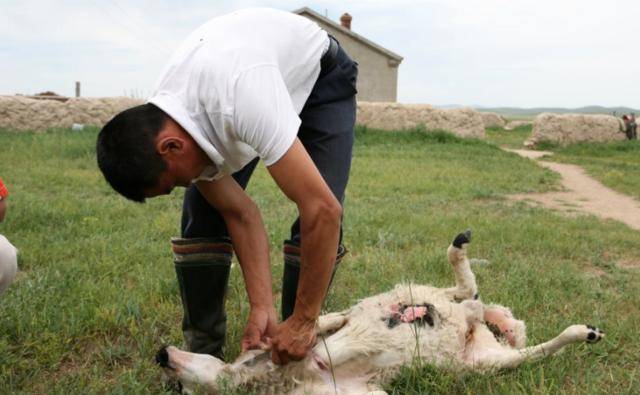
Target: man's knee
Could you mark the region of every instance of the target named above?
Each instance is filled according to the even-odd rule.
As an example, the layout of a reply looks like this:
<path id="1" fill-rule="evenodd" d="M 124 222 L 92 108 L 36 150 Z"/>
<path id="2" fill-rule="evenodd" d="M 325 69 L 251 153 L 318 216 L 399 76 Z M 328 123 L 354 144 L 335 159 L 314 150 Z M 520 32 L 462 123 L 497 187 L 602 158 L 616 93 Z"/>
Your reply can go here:
<path id="1" fill-rule="evenodd" d="M 4 236 L 0 235 L 0 294 L 2 294 L 14 279 L 17 271 L 17 250 Z"/>

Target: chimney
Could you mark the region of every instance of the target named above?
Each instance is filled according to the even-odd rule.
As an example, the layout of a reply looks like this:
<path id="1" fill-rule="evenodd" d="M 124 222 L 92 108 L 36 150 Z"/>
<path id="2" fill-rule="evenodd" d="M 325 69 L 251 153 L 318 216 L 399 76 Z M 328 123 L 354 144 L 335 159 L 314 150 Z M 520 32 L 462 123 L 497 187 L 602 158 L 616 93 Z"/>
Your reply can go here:
<path id="1" fill-rule="evenodd" d="M 350 14 L 346 13 L 344 13 L 340 18 L 341 25 L 345 28 L 351 30 L 351 25 L 352 17 Z"/>

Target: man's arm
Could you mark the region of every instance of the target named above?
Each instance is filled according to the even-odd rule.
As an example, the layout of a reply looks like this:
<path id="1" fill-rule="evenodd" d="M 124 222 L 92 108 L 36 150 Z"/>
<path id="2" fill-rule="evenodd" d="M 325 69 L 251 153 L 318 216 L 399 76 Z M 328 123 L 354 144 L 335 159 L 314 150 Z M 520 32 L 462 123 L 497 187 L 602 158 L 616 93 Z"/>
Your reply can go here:
<path id="1" fill-rule="evenodd" d="M 315 324 L 327 291 L 338 247 L 342 207 L 322 177 L 300 141 L 296 138 L 290 149 L 274 164 L 268 167 L 270 173 L 283 192 L 297 204 L 300 216 L 301 236 L 301 268 L 296 301 L 293 314 L 279 327 L 278 334 L 274 340 L 274 346 L 272 357 L 275 363 L 286 363 L 291 359 L 297 360 L 304 357 L 315 342 Z"/>
<path id="2" fill-rule="evenodd" d="M 277 321 L 275 309 L 273 304 L 272 283 L 269 261 L 268 240 L 262 219 L 258 208 L 231 176 L 226 176 L 221 179 L 209 182 L 201 181 L 196 184 L 199 190 L 208 202 L 220 212 L 224 219 L 241 266 L 251 308 L 250 316 L 242 343 L 243 350 L 264 346 L 265 336 L 271 337 L 275 332 Z"/>

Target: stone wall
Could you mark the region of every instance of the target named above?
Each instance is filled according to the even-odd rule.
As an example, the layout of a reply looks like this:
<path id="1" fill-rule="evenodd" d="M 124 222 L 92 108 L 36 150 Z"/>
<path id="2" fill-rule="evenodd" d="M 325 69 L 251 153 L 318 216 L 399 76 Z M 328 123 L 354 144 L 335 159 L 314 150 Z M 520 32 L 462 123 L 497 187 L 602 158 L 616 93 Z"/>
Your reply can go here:
<path id="1" fill-rule="evenodd" d="M 560 114 L 544 113 L 537 116 L 534 121 L 531 142 L 548 141 L 561 144 L 567 144 L 579 142 L 602 142 L 618 140 L 622 140 L 627 138 L 622 130 L 622 121 L 614 116 L 606 115 Z"/>
<path id="2" fill-rule="evenodd" d="M 485 126 L 485 128 L 504 128 L 507 122 L 503 117 L 496 113 L 492 112 L 480 112 Z"/>
<path id="3" fill-rule="evenodd" d="M 449 131 L 461 137 L 484 137 L 485 131 L 483 119 L 479 112 L 469 108 L 445 110 L 435 108 L 429 105 L 367 102 L 358 102 L 357 119 L 357 124 L 365 125 L 371 128 L 387 130 L 396 130 L 412 128 L 423 125 L 428 129 L 440 129 Z"/>
<path id="4" fill-rule="evenodd" d="M 0 96 L 0 128 L 14 130 L 29 130 L 42 131 L 53 127 L 69 128 L 75 123 L 101 127 L 118 112 L 143 103 L 143 101 L 124 97 L 108 98 L 71 98 L 65 101 L 32 99 L 20 96 Z M 484 137 L 484 124 L 481 114 L 471 109 L 440 110 L 428 105 L 387 103 L 358 102 L 357 123 L 378 129 L 393 130 L 413 128 L 422 125 L 429 129 L 442 129 L 463 137 Z"/>
<path id="5" fill-rule="evenodd" d="M 117 113 L 123 110 L 143 103 L 143 101 L 124 97 L 108 98 L 71 98 L 66 101 L 35 99 L 18 96 L 0 96 L 0 128 L 15 130 L 28 130 L 43 131 L 47 129 L 56 127 L 69 128 L 75 123 L 89 125 L 102 126 Z"/>

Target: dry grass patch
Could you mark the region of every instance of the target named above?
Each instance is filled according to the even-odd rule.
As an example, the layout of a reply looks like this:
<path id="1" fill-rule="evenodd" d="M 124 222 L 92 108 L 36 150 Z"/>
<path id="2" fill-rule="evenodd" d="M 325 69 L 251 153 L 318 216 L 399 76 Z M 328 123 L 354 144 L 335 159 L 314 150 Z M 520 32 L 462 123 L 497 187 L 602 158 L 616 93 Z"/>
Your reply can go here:
<path id="1" fill-rule="evenodd" d="M 588 278 L 589 277 L 595 277 L 597 278 L 602 277 L 607 275 L 607 272 L 605 271 L 601 268 L 594 266 L 588 266 L 584 268 L 584 271 Z"/>
<path id="2" fill-rule="evenodd" d="M 620 260 L 616 262 L 616 266 L 621 269 L 632 270 L 636 270 L 640 269 L 640 258 L 636 257 L 629 257 L 627 258 L 623 258 Z"/>

